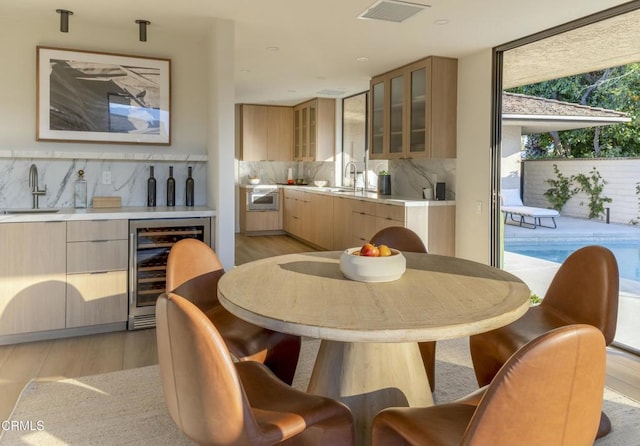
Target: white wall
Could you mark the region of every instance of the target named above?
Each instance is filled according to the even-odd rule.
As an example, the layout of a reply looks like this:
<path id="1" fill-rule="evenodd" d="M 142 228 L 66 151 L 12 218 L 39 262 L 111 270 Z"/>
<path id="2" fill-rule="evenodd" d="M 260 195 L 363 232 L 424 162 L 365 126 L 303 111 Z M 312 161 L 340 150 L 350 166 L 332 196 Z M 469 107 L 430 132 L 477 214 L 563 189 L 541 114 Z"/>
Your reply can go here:
<path id="1" fill-rule="evenodd" d="M 215 20 L 208 41 L 209 62 L 208 71 L 210 79 L 208 95 L 210 113 L 207 120 L 209 159 L 214 161 L 209 163 L 207 176 L 210 180 L 208 190 L 208 205 L 218 210 L 215 224 L 216 242 L 216 251 L 223 265 L 228 270 L 235 265 L 235 177 L 236 173 L 235 154 L 235 128 L 234 85 L 234 22 L 227 20 Z"/>
<path id="2" fill-rule="evenodd" d="M 475 54 L 459 59 L 458 64 L 457 166 L 456 205 L 456 256 L 486 263 L 490 262 L 490 226 L 489 201 L 491 189 L 490 166 L 491 93 L 492 51 L 488 49 Z"/>
<path id="3" fill-rule="evenodd" d="M 521 126 L 502 126 L 501 163 L 501 189 L 520 189 L 521 150 Z"/>
<path id="4" fill-rule="evenodd" d="M 80 15 L 71 17 L 69 33 L 59 33 L 59 16 L 52 14 L 51 21 L 24 17 L 0 17 L 0 53 L 2 57 L 2 81 L 0 85 L 0 155 L 9 153 L 24 158 L 19 152 L 40 152 L 47 154 L 78 152 L 84 158 L 93 153 L 104 159 L 105 154 L 117 154 L 121 160 L 124 155 L 139 154 L 159 159 L 163 156 L 185 159 L 189 155 L 197 155 L 202 159 L 208 156 L 207 175 L 207 203 L 216 209 L 218 214 L 216 236 L 225 238 L 223 243 L 216 241 L 218 252 L 225 267 L 233 265 L 233 219 L 234 125 L 233 108 L 234 96 L 233 65 L 234 31 L 232 22 L 211 21 L 211 35 L 181 34 L 151 24 L 148 31 L 148 42 L 138 42 L 138 27 L 133 23 L 125 23 L 120 27 L 106 27 L 84 22 Z M 41 142 L 35 141 L 36 93 L 36 46 L 43 46 L 164 58 L 171 59 L 172 76 L 171 93 L 171 146 L 166 146 Z"/>
<path id="5" fill-rule="evenodd" d="M 4 128 L 0 135 L 0 150 L 8 149 L 23 150 L 134 153 L 181 153 L 206 154 L 207 116 L 207 103 L 202 93 L 208 89 L 206 41 L 203 36 L 174 34 L 150 26 L 148 42 L 138 42 L 137 29 L 134 23 L 121 28 L 107 28 L 84 24 L 80 16 L 72 16 L 69 33 L 59 33 L 59 20 L 57 15 L 50 21 L 31 21 L 9 17 L 0 17 L 0 53 L 2 57 L 2 81 L 0 85 L 0 122 Z M 167 58 L 172 61 L 172 146 L 151 146 L 40 142 L 35 142 L 36 92 L 36 49 L 37 45 L 74 49 Z"/>

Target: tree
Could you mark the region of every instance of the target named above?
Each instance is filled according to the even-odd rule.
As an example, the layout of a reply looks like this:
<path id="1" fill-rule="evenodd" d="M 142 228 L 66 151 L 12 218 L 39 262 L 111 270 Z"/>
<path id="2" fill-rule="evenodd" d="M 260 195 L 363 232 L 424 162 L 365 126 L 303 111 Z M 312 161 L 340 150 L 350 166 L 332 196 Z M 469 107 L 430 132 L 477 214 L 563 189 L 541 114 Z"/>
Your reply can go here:
<path id="1" fill-rule="evenodd" d="M 631 118 L 631 122 L 607 126 L 548 133 L 540 135 L 532 135 L 532 143 L 527 144 L 527 154 L 537 156 L 568 157 L 603 157 L 640 156 L 640 62 L 628 65 L 606 69 L 514 88 L 507 91 L 523 94 L 625 112 Z"/>

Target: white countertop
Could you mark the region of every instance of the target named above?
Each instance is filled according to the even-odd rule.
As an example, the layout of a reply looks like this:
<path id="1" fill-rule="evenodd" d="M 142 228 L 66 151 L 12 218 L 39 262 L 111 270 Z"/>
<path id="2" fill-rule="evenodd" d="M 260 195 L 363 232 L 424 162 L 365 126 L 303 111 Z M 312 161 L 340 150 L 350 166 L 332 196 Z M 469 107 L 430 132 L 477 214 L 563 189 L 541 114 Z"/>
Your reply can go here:
<path id="1" fill-rule="evenodd" d="M 133 219 L 150 219 L 208 217 L 212 217 L 216 215 L 216 211 L 210 208 L 202 206 L 188 207 L 184 206 L 168 207 L 158 206 L 160 207 L 132 207 L 110 208 L 88 208 L 84 209 L 64 208 L 54 213 L 49 212 L 35 213 L 22 213 L 4 214 L 4 210 L 0 208 L 0 223 L 40 222 L 57 221 L 92 220 Z"/>
<path id="2" fill-rule="evenodd" d="M 321 188 L 314 186 L 278 185 L 269 185 L 287 190 L 298 190 L 308 192 L 342 197 L 398 205 L 408 207 L 450 206 L 455 204 L 455 200 L 434 200 L 418 199 L 411 197 L 396 195 L 382 195 L 375 192 L 363 191 L 334 191 L 335 187 L 329 187 Z M 257 186 L 251 185 L 241 184 L 240 188 L 254 188 Z M 257 185 L 263 187 L 266 185 Z"/>

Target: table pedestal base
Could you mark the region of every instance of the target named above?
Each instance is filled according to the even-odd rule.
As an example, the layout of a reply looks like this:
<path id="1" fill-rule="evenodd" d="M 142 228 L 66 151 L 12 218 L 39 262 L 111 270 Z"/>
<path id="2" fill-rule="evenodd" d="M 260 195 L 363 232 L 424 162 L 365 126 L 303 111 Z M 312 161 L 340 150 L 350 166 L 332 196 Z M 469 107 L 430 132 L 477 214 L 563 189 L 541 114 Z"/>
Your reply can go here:
<path id="1" fill-rule="evenodd" d="M 350 407 L 353 413 L 356 425 L 356 445 L 370 445 L 371 429 L 373 417 L 382 409 L 387 407 L 418 406 L 431 406 L 433 402 L 428 380 L 421 358 L 417 343 L 352 343 L 322 340 L 308 388 L 309 393 L 327 396 L 341 401 Z"/>

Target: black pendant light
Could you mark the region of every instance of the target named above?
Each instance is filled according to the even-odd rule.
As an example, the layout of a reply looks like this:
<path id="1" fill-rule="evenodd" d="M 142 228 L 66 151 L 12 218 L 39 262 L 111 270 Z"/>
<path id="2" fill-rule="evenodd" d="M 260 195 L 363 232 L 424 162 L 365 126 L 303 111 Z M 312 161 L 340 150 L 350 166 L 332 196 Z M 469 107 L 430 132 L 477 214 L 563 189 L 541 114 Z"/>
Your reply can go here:
<path id="1" fill-rule="evenodd" d="M 73 13 L 73 12 L 69 10 L 61 9 L 57 9 L 56 12 L 60 14 L 60 32 L 62 32 L 67 33 L 69 28 L 69 16 L 74 14 Z"/>
<path id="2" fill-rule="evenodd" d="M 139 25 L 139 39 L 142 43 L 147 41 L 147 27 L 151 22 L 147 20 L 142 19 L 138 19 L 134 21 Z"/>

